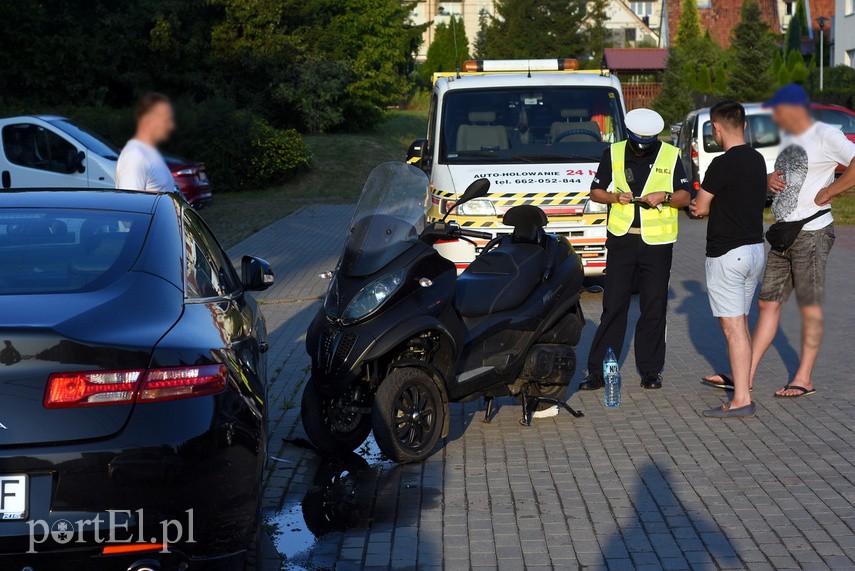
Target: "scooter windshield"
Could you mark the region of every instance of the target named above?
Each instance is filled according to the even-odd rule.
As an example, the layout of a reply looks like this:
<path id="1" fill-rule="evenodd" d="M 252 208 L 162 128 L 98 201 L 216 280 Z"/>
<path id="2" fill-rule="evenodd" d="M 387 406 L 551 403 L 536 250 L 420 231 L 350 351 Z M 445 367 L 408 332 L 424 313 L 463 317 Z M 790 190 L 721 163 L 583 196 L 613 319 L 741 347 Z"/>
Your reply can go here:
<path id="1" fill-rule="evenodd" d="M 418 242 L 420 234 L 424 228 L 429 203 L 429 180 L 423 171 L 403 163 L 390 162 L 379 165 L 373 169 L 364 187 L 351 221 L 344 251 L 338 271 L 347 276 L 365 276 L 375 273 Z"/>

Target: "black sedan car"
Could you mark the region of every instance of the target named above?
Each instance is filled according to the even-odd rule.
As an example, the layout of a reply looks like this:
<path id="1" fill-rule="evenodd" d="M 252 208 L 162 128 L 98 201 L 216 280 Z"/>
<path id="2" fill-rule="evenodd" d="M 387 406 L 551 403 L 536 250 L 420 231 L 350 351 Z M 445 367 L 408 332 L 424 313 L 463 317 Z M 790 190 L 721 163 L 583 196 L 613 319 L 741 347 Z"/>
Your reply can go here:
<path id="1" fill-rule="evenodd" d="M 266 457 L 266 324 L 250 291 L 264 289 L 273 284 L 273 273 L 263 259 L 244 257 L 241 277 L 197 212 L 172 195 L 116 191 L 56 190 L 0 192 L 0 570 L 105 569 L 117 570 L 240 569 L 258 520 L 262 473 Z"/>

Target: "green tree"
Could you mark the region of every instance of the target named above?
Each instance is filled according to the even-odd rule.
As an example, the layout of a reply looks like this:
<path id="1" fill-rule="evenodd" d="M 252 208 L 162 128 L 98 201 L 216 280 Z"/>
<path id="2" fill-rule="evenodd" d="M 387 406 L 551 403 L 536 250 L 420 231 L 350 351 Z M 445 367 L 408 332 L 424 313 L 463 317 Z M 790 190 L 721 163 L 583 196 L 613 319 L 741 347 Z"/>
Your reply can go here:
<path id="1" fill-rule="evenodd" d="M 776 78 L 779 71 L 784 65 L 784 63 L 781 50 L 774 50 L 774 54 L 773 58 L 772 67 L 771 69 Z"/>
<path id="2" fill-rule="evenodd" d="M 788 56 L 787 61 L 787 69 L 790 80 L 792 82 L 798 83 L 802 85 L 806 85 L 809 76 L 807 67 L 804 58 L 800 52 L 795 51 L 791 51 Z"/>
<path id="3" fill-rule="evenodd" d="M 757 0 L 745 0 L 741 10 L 740 22 L 733 29 L 731 39 L 731 54 L 732 64 L 729 75 L 728 92 L 731 97 L 743 101 L 754 101 L 763 100 L 769 96 L 775 87 L 775 80 L 773 68 L 770 64 L 770 57 L 777 52 L 771 38 L 771 31 L 768 25 L 763 21 L 760 7 Z"/>
<path id="4" fill-rule="evenodd" d="M 681 50 L 672 49 L 669 54 L 663 78 L 663 86 L 661 94 L 655 99 L 653 106 L 663 117 L 667 124 L 678 122 L 683 120 L 688 112 L 692 110 L 693 104 L 690 94 L 691 89 L 686 77 L 686 71 L 684 67 L 683 54 Z"/>
<path id="5" fill-rule="evenodd" d="M 436 27 L 433 41 L 428 48 L 426 59 L 421 69 L 422 80 L 429 81 L 435 72 L 446 71 L 455 71 L 458 64 L 469 58 L 468 42 L 462 18 L 452 17 L 449 23 L 441 22 Z"/>
<path id="6" fill-rule="evenodd" d="M 729 70 L 725 62 L 720 62 L 715 71 L 714 91 L 717 95 L 725 95 L 728 91 L 728 84 Z"/>
<path id="7" fill-rule="evenodd" d="M 674 42 L 677 46 L 686 47 L 695 45 L 702 39 L 702 32 L 700 20 L 700 16 L 697 4 L 697 0 L 682 0 L 682 9 L 678 24 L 677 34 Z"/>
<path id="8" fill-rule="evenodd" d="M 552 58 L 579 56 L 586 46 L 584 30 L 582 24 L 586 15 L 586 2 L 582 0 L 542 0 L 535 2 L 528 0 L 496 0 L 496 16 L 491 19 L 487 31 L 484 53 L 478 56 L 501 59 Z"/>
<path id="9" fill-rule="evenodd" d="M 714 90 L 713 85 L 710 68 L 705 64 L 701 64 L 697 69 L 696 92 L 703 94 L 713 94 Z"/>
<path id="10" fill-rule="evenodd" d="M 594 0 L 589 6 L 586 25 L 586 32 L 588 49 L 587 50 L 591 55 L 590 63 L 595 69 L 601 65 L 604 55 L 604 49 L 611 46 L 610 38 L 611 34 L 606 25 L 608 18 L 607 8 L 608 4 L 607 0 Z"/>
<path id="11" fill-rule="evenodd" d="M 397 0 L 350 0 L 343 2 L 332 0 L 249 0 L 255 2 L 272 1 L 280 6 L 288 36 L 299 48 L 298 58 L 279 62 L 284 66 L 299 64 L 310 57 L 335 62 L 346 68 L 347 83 L 333 99 L 340 105 L 341 123 L 355 129 L 371 127 L 380 121 L 386 107 L 399 103 L 409 89 L 408 74 L 414 70 L 414 56 L 426 26 L 412 26 L 410 17 L 411 7 Z M 267 112 L 279 123 L 294 122 L 293 99 L 271 97 Z M 280 84 L 293 82 L 294 73 L 279 79 L 274 77 L 274 95 L 293 93 L 293 89 L 279 89 Z M 217 0 L 240 3 L 244 0 Z M 260 29 L 253 33 L 264 34 L 266 30 Z"/>
<path id="12" fill-rule="evenodd" d="M 784 46 L 785 56 L 794 51 L 801 53 L 801 38 L 809 32 L 804 0 L 797 0 L 795 10 L 789 24 L 785 38 Z"/>
<path id="13" fill-rule="evenodd" d="M 779 69 L 775 77 L 776 78 L 776 82 L 779 87 L 792 83 L 792 78 L 788 69 L 786 65 L 782 65 Z"/>
<path id="14" fill-rule="evenodd" d="M 488 11 L 483 7 L 479 12 L 479 24 L 478 31 L 473 42 L 473 54 L 476 59 L 486 59 L 487 41 L 491 17 Z"/>

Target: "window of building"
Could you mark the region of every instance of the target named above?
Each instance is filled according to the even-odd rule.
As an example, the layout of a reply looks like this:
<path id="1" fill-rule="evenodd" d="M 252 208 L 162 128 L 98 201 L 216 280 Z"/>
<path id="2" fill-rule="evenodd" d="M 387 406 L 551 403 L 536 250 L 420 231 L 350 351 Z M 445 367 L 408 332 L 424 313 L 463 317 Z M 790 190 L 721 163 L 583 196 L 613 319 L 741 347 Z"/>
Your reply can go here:
<path id="1" fill-rule="evenodd" d="M 844 58 L 844 64 L 850 67 L 855 67 L 855 50 L 846 50 Z"/>
<path id="2" fill-rule="evenodd" d="M 635 14 L 641 18 L 653 15 L 653 1 L 638 1 L 636 2 L 630 2 L 630 8 Z"/>
<path id="3" fill-rule="evenodd" d="M 851 14 L 855 13 L 855 0 L 845 0 L 845 15 L 851 15 Z"/>
<path id="4" fill-rule="evenodd" d="M 712 0 L 697 0 L 698 9 L 699 8 L 711 8 Z"/>
<path id="5" fill-rule="evenodd" d="M 637 32 L 635 28 L 626 28 L 625 31 L 625 41 L 626 45 L 634 44 L 636 40 L 636 32 Z"/>

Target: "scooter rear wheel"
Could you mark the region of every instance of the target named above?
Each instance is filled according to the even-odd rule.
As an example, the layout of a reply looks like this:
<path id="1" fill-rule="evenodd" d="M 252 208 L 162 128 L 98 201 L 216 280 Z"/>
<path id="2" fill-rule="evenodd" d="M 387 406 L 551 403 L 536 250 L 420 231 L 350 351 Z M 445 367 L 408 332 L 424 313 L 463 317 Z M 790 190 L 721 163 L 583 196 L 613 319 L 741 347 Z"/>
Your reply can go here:
<path id="1" fill-rule="evenodd" d="M 400 463 L 406 463 L 422 461 L 432 453 L 441 435 L 447 413 L 447 404 L 443 402 L 441 392 L 434 380 L 422 370 L 410 366 L 393 371 L 380 385 L 373 401 L 372 423 L 375 438 L 382 452 L 391 459 Z"/>
<path id="2" fill-rule="evenodd" d="M 341 405 L 341 399 L 323 396 L 316 388 L 310 379 L 306 384 L 302 397 L 301 408 L 301 417 L 304 428 L 310 440 L 321 452 L 329 454 L 339 454 L 352 452 L 365 441 L 371 430 L 371 420 L 369 415 L 345 410 Z"/>

